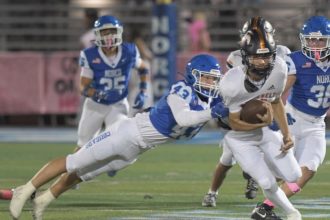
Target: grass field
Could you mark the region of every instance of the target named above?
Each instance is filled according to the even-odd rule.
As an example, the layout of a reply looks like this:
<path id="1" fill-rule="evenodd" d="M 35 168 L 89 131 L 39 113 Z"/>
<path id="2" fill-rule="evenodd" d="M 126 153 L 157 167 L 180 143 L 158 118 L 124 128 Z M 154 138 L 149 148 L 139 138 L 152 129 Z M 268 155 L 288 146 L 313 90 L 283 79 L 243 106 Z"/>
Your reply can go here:
<path id="1" fill-rule="evenodd" d="M 64 194 L 50 206 L 44 216 L 44 220 L 104 220 L 115 219 L 119 220 L 142 219 L 182 219 L 187 220 L 196 219 L 249 219 L 250 212 L 258 201 L 262 201 L 263 197 L 260 191 L 257 198 L 251 201 L 244 198 L 245 182 L 241 176 L 240 168 L 236 165 L 229 174 L 219 194 L 217 208 L 201 208 L 201 201 L 209 186 L 214 168 L 221 151 L 217 146 L 213 145 L 200 146 L 196 145 L 165 145 L 145 153 L 140 158 L 135 164 L 118 173 L 115 177 L 110 178 L 105 175 L 101 176 L 90 182 L 82 184 L 79 190 L 71 190 Z M 50 159 L 67 154 L 73 149 L 73 144 L 2 144 L 0 146 L 0 188 L 8 188 L 25 183 L 43 165 Z M 303 215 L 303 219 L 330 219 L 330 157 L 328 153 L 324 163 L 320 168 L 317 175 L 303 191 L 292 199 L 293 203 L 298 207 Z M 8 209 L 8 201 L 0 201 L 0 220 L 10 219 Z M 31 220 L 31 205 L 27 204 L 22 215 L 21 220 Z M 280 210 L 276 211 L 281 214 Z"/>

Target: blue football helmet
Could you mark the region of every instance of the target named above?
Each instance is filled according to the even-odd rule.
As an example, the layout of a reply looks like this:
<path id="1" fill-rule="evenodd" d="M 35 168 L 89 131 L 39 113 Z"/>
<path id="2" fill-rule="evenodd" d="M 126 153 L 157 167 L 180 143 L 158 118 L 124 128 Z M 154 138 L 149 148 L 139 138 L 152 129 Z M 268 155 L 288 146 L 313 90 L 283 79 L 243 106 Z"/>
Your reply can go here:
<path id="1" fill-rule="evenodd" d="M 323 16 L 312 16 L 305 22 L 301 30 L 300 35 L 300 39 L 301 43 L 302 51 L 306 56 L 316 61 L 321 60 L 329 56 L 330 52 L 330 20 Z"/>
<path id="2" fill-rule="evenodd" d="M 204 54 L 194 56 L 191 60 L 190 60 L 186 66 L 186 70 L 185 77 L 186 82 L 193 87 L 195 91 L 205 97 L 209 97 L 214 98 L 219 95 L 219 83 L 222 76 L 221 72 L 221 68 L 216 58 L 210 55 Z"/>
<path id="3" fill-rule="evenodd" d="M 103 16 L 99 17 L 99 19 L 95 21 L 94 25 L 95 43 L 98 46 L 111 48 L 109 47 L 119 46 L 122 42 L 123 25 L 121 23 L 118 19 L 113 16 L 110 16 L 106 15 L 108 16 Z M 110 30 L 107 32 L 103 30 L 107 30 L 108 29 Z"/>

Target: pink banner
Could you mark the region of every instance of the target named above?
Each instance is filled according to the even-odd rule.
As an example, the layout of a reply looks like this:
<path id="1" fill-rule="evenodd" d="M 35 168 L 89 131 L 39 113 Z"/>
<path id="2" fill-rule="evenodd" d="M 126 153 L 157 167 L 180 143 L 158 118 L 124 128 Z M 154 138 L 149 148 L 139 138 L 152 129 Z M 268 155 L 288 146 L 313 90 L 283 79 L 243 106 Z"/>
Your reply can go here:
<path id="1" fill-rule="evenodd" d="M 79 52 L 59 52 L 48 55 L 46 58 L 46 73 L 45 82 L 46 86 L 45 95 L 45 100 L 46 112 L 52 114 L 60 114 L 75 113 L 79 110 L 80 104 L 79 84 L 80 72 L 80 68 L 78 64 Z"/>
<path id="2" fill-rule="evenodd" d="M 44 102 L 43 104 L 44 96 L 44 73 L 45 69 L 43 58 L 43 54 L 39 53 L 16 52 L 11 53 L 5 52 L 7 53 L 0 53 L 0 114 L 38 114 L 44 112 Z"/>

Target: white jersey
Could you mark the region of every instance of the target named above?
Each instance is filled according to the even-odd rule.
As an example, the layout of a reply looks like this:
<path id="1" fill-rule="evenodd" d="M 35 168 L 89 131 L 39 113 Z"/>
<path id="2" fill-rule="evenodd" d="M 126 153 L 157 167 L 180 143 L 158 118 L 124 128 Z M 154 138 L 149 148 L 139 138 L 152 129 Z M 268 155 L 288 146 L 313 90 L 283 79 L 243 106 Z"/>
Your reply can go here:
<path id="1" fill-rule="evenodd" d="M 255 99 L 265 100 L 266 101 L 271 102 L 280 97 L 284 89 L 286 81 L 287 75 L 287 68 L 284 60 L 276 56 L 274 68 L 267 79 L 265 83 L 258 91 L 249 93 L 245 88 L 244 83 L 246 78 L 246 74 L 244 70 L 239 66 L 229 70 L 224 76 L 220 83 L 220 92 L 223 99 L 224 103 L 229 109 L 230 113 L 236 113 L 241 111 L 242 105 L 250 100 Z M 242 134 L 246 137 L 256 137 L 257 134 L 261 134 L 261 129 L 256 129 L 256 130 L 245 132 L 231 131 L 230 133 L 236 134 L 238 135 Z"/>
<path id="2" fill-rule="evenodd" d="M 228 57 L 226 63 L 228 69 L 238 66 L 243 66 L 242 61 L 241 51 L 239 50 L 234 50 L 236 51 L 231 52 Z M 277 45 L 276 50 L 276 56 L 280 57 L 283 59 L 285 59 L 286 55 L 292 52 L 290 50 L 288 47 L 281 45 Z"/>

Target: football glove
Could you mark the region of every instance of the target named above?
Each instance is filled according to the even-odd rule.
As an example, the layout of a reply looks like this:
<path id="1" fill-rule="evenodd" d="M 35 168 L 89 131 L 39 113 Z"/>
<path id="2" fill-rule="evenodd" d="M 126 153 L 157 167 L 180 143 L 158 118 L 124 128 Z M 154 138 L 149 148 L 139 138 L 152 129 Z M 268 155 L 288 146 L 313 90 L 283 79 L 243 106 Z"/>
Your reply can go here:
<path id="1" fill-rule="evenodd" d="M 143 91 L 141 90 L 136 97 L 134 103 L 133 108 L 136 109 L 142 109 L 144 105 L 145 101 L 145 100 L 147 97 Z"/>
<path id="2" fill-rule="evenodd" d="M 212 118 L 223 118 L 228 117 L 229 113 L 229 109 L 225 107 L 223 103 L 221 102 L 218 103 L 211 108 L 211 114 Z"/>
<path id="3" fill-rule="evenodd" d="M 290 113 L 286 113 L 287 119 L 288 126 L 289 125 L 291 125 L 295 123 L 296 122 L 295 117 L 294 119 Z M 274 119 L 273 122 L 268 126 L 271 130 L 276 131 L 280 130 L 279 129 L 278 125 L 275 121 Z"/>
<path id="4" fill-rule="evenodd" d="M 96 90 L 93 96 L 93 99 L 98 102 L 99 102 L 104 99 L 106 99 L 108 95 L 105 91 L 97 90 Z"/>

